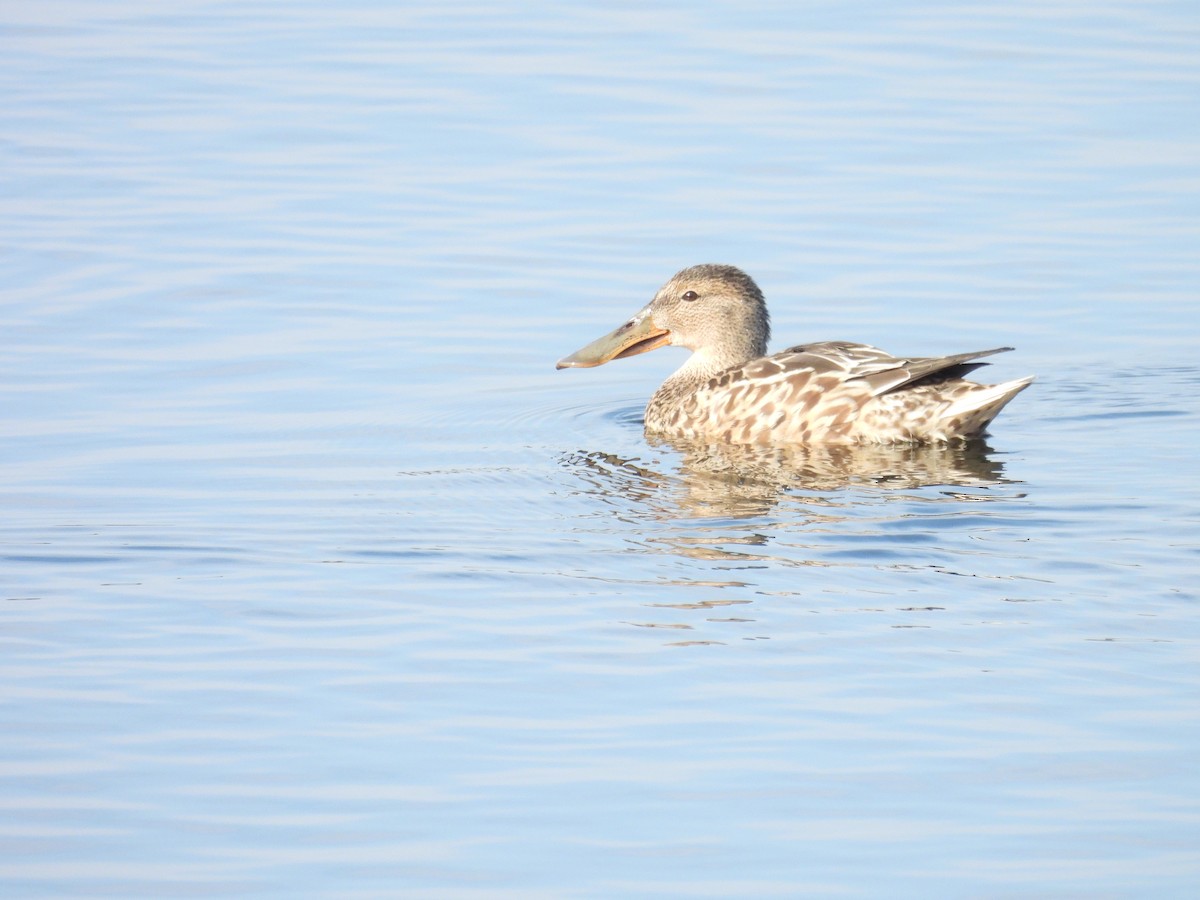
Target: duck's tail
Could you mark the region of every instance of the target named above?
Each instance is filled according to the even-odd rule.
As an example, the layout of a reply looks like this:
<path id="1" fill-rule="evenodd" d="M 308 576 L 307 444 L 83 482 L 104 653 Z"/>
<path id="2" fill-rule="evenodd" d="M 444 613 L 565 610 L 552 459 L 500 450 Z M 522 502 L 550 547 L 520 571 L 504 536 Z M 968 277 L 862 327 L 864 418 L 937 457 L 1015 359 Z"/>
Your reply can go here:
<path id="1" fill-rule="evenodd" d="M 970 437 L 981 434 L 1007 403 L 1034 381 L 1033 376 L 993 385 L 979 385 L 950 404 L 938 420 L 949 436 Z"/>

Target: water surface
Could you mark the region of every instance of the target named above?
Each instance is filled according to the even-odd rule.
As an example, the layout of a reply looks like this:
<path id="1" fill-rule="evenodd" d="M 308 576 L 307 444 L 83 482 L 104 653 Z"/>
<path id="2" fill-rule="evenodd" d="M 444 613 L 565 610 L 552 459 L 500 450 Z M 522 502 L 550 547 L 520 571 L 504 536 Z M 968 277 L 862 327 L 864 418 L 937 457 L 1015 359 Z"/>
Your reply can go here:
<path id="1" fill-rule="evenodd" d="M 758 896 L 1185 897 L 1200 877 L 1200 627 L 1197 623 L 1200 256 L 1200 24 L 1188 4 L 828 5 L 394 5 L 59 3 L 16 6 L 0 14 L 2 122 L 0 448 L 0 884 L 9 896 Z M 925 450 L 751 452 L 662 442 L 641 433 L 641 406 L 681 353 L 671 349 L 589 371 L 554 372 L 553 361 L 622 321 L 679 267 L 705 261 L 737 263 L 755 275 L 771 300 L 776 344 L 850 338 L 922 355 L 1014 343 L 982 376 L 1038 375 L 981 445 Z"/>

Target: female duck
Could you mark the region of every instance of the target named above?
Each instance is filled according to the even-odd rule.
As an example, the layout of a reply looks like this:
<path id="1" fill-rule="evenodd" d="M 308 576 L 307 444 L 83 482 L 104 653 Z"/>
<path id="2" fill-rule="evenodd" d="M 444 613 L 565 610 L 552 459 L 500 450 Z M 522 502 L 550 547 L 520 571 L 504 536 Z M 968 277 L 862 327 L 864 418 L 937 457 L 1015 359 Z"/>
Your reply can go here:
<path id="1" fill-rule="evenodd" d="M 557 367 L 591 367 L 672 344 L 693 350 L 691 357 L 657 389 L 645 411 L 646 430 L 686 438 L 744 443 L 878 443 L 951 441 L 979 436 L 1001 409 L 1034 379 L 1024 378 L 996 385 L 981 385 L 962 377 L 982 365 L 977 359 L 1011 349 L 1006 347 L 934 358 L 898 358 L 866 344 L 825 342 L 796 346 L 767 357 L 769 317 L 761 290 L 750 277 L 736 267 L 710 264 L 683 269 L 662 287 L 651 302 L 620 327 L 558 362 Z"/>

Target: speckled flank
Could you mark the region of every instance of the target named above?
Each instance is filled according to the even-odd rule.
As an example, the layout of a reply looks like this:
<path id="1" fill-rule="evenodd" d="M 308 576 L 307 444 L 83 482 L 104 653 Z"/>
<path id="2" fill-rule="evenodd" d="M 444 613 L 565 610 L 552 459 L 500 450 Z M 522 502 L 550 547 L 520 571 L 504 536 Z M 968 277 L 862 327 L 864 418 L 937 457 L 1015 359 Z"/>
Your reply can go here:
<path id="1" fill-rule="evenodd" d="M 993 386 L 964 380 L 963 375 L 980 366 L 979 359 L 1010 347 L 941 357 L 899 358 L 871 346 L 846 342 L 827 342 L 795 346 L 771 356 L 764 356 L 769 327 L 765 301 L 752 279 L 733 267 L 708 265 L 681 271 L 658 292 L 648 309 L 656 325 L 671 332 L 671 343 L 688 347 L 696 353 L 655 392 L 646 409 L 645 426 L 648 432 L 691 438 L 714 438 L 733 443 L 794 444 L 841 444 L 950 441 L 978 436 L 1006 403 L 1032 382 L 1031 377 Z"/>

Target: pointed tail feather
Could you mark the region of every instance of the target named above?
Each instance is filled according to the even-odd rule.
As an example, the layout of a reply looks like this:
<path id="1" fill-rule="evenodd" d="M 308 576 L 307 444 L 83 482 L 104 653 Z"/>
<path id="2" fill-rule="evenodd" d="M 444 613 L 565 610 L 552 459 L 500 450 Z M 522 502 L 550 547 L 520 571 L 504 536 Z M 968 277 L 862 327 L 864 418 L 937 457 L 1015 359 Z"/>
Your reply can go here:
<path id="1" fill-rule="evenodd" d="M 1031 376 L 995 385 L 980 385 L 978 390 L 973 390 L 947 408 L 941 417 L 941 422 L 948 424 L 957 419 L 956 423 L 947 430 L 958 436 L 967 437 L 980 434 L 1005 406 L 1011 400 L 1035 380 Z"/>

